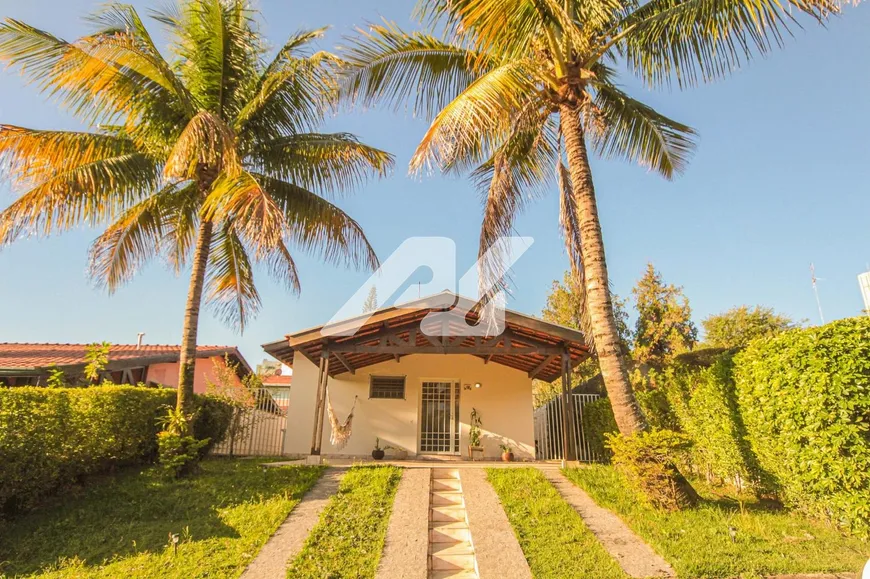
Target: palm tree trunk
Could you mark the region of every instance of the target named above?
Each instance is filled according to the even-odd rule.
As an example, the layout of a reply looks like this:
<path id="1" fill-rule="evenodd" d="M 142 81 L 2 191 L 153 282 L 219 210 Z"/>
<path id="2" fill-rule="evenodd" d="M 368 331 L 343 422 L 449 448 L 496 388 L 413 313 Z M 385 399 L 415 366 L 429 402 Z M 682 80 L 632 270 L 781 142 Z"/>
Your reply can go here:
<path id="1" fill-rule="evenodd" d="M 647 428 L 645 420 L 636 400 L 630 383 L 620 342 L 612 304 L 604 248 L 591 171 L 578 106 L 563 102 L 560 106 L 560 123 L 565 142 L 570 177 L 577 208 L 582 246 L 581 250 L 585 275 L 586 304 L 592 327 L 593 339 L 601 372 L 619 430 L 622 434 L 629 435 Z"/>
<path id="2" fill-rule="evenodd" d="M 193 261 L 183 327 L 177 397 L 177 408 L 187 414 L 192 410 L 196 356 L 198 322 L 205 277 L 213 231 L 213 223 L 205 220 L 200 223 L 193 257 Z"/>

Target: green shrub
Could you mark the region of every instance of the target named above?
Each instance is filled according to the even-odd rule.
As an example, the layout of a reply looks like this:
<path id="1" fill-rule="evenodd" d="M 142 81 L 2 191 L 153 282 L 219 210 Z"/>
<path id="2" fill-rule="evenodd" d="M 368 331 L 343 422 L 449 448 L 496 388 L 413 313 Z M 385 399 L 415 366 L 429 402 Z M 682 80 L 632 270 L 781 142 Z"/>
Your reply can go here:
<path id="1" fill-rule="evenodd" d="M 684 464 L 687 453 L 691 447 L 691 440 L 682 434 L 667 430 L 649 430 L 626 436 L 619 434 L 611 434 L 607 436 L 607 443 L 613 454 L 613 465 L 621 471 L 635 488 L 641 498 L 654 507 L 669 511 L 675 511 L 695 504 L 699 498 L 697 494 L 679 470 L 678 464 Z"/>
<path id="2" fill-rule="evenodd" d="M 724 351 L 706 367 L 691 366 L 686 364 L 675 364 L 660 376 L 659 383 L 677 420 L 677 429 L 687 435 L 693 442 L 690 458 L 691 468 L 711 483 L 727 482 L 741 489 L 748 487 L 758 492 L 764 491 L 769 485 L 764 483 L 765 478 L 746 440 L 742 419 L 738 408 L 733 378 L 733 353 Z"/>
<path id="3" fill-rule="evenodd" d="M 862 536 L 870 535 L 870 318 L 861 317 L 838 321 L 824 326 L 788 331 L 773 338 L 752 343 L 735 358 L 735 380 L 739 406 L 751 446 L 762 468 L 773 475 L 785 503 L 817 516 L 824 516 Z"/>
<path id="4" fill-rule="evenodd" d="M 233 405 L 226 400 L 214 395 L 207 394 L 196 396 L 196 411 L 192 427 L 194 438 L 201 441 L 206 439 L 208 443 L 200 449 L 200 457 L 204 457 L 216 445 L 225 440 L 233 417 Z"/>
<path id="5" fill-rule="evenodd" d="M 157 434 L 160 429 L 159 417 L 165 414 L 165 408 L 175 403 L 175 390 L 127 386 L 95 386 L 87 388 L 54 388 L 20 387 L 0 389 L 0 511 L 9 513 L 33 507 L 40 498 L 62 487 L 79 482 L 85 476 L 106 471 L 119 466 L 152 462 L 157 454 Z M 201 403 L 200 424 L 194 423 L 194 432 L 210 429 L 219 421 L 216 406 L 210 402 Z"/>
<path id="6" fill-rule="evenodd" d="M 584 436 L 594 458 L 604 462 L 609 462 L 612 453 L 606 444 L 606 436 L 611 433 L 616 433 L 618 430 L 609 399 L 605 397 L 586 404 L 582 407 L 582 423 Z"/>

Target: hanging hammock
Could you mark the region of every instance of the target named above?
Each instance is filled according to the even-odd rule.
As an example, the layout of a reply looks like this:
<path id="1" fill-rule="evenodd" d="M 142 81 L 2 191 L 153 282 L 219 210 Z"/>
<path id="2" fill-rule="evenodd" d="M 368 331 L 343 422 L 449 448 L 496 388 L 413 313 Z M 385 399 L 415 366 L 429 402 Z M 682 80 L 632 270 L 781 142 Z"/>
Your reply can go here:
<path id="1" fill-rule="evenodd" d="M 342 450 L 346 445 L 349 440 L 352 430 L 352 421 L 356 402 L 358 397 L 356 395 L 351 409 L 343 425 L 339 422 L 331 402 L 328 387 L 326 393 L 327 410 L 329 421 L 331 425 L 331 434 L 330 443 L 338 450 Z"/>

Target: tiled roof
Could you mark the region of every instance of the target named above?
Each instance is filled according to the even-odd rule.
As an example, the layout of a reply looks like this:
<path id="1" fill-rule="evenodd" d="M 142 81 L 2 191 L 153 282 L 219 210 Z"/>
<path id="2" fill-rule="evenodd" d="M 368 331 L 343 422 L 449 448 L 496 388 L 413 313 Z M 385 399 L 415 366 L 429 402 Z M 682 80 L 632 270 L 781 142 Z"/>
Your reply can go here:
<path id="1" fill-rule="evenodd" d="M 263 384 L 266 386 L 275 385 L 273 386 L 284 385 L 290 385 L 292 381 L 292 375 L 271 375 L 263 378 Z"/>
<path id="2" fill-rule="evenodd" d="M 84 364 L 86 353 L 91 344 L 14 343 L 0 343 L 0 369 L 20 369 L 43 368 L 51 365 L 64 366 Z M 139 347 L 135 345 L 114 344 L 109 347 L 109 362 L 143 360 L 164 356 L 177 358 L 180 352 L 180 345 L 156 345 L 144 344 Z M 235 346 L 215 346 L 207 345 L 197 347 L 197 356 L 202 357 L 229 354 L 240 359 L 243 365 L 248 366 Z"/>

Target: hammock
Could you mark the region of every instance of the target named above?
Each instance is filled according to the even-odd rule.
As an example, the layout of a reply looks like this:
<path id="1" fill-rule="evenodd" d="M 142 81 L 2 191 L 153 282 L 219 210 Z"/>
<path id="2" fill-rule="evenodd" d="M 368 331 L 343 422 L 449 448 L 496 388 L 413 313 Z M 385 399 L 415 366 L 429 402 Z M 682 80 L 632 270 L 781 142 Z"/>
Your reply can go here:
<path id="1" fill-rule="evenodd" d="M 326 393 L 327 410 L 329 421 L 331 425 L 331 434 L 330 443 L 338 450 L 342 450 L 346 445 L 351 435 L 352 429 L 352 422 L 357 396 L 355 396 L 351 410 L 343 425 L 339 422 L 330 400 L 328 387 Z"/>

